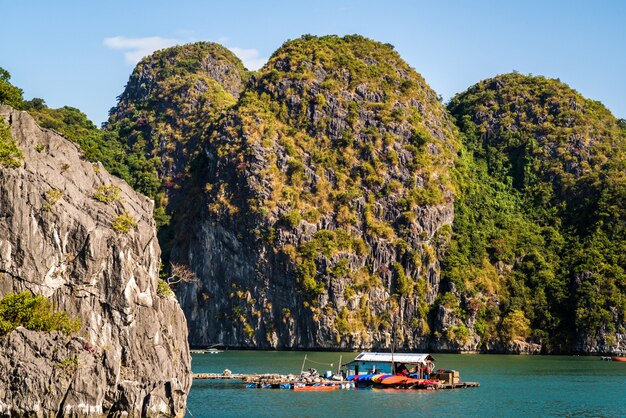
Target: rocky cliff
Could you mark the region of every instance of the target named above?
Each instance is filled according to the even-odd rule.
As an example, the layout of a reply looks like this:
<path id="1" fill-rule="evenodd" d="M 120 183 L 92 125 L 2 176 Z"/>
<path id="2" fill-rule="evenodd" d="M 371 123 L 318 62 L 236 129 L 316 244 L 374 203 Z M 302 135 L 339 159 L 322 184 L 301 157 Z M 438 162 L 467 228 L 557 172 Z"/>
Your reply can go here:
<path id="1" fill-rule="evenodd" d="M 175 299 L 159 294 L 157 283 L 160 261 L 160 249 L 155 235 L 151 201 L 135 192 L 124 182 L 108 174 L 101 164 L 86 161 L 76 146 L 54 132 L 40 128 L 27 113 L 0 106 L 0 119 L 9 125 L 12 139 L 21 153 L 15 164 L 3 164 L 0 169 L 0 295 L 26 290 L 50 298 L 55 308 L 81 320 L 82 326 L 77 336 L 69 337 L 57 332 L 51 333 L 37 332 L 19 328 L 0 339 L 0 411 L 4 414 L 46 416 L 100 414 L 114 416 L 171 416 L 183 414 L 191 379 L 185 318 Z"/>

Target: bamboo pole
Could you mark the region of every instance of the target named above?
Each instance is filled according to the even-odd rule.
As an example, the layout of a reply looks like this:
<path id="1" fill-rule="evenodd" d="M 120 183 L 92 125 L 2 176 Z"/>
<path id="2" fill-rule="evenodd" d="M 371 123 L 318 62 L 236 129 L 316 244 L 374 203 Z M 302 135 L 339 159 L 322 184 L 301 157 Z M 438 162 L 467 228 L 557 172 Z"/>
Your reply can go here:
<path id="1" fill-rule="evenodd" d="M 392 324 L 392 328 L 391 353 L 392 367 L 391 371 L 394 376 L 396 374 L 396 370 L 394 358 L 395 344 L 395 337 L 396 319 L 396 315 L 394 315 L 394 318 Z"/>
<path id="2" fill-rule="evenodd" d="M 303 361 L 300 375 L 302 375 L 303 371 L 304 371 L 305 363 L 307 358 L 307 354 L 305 354 L 304 359 Z"/>

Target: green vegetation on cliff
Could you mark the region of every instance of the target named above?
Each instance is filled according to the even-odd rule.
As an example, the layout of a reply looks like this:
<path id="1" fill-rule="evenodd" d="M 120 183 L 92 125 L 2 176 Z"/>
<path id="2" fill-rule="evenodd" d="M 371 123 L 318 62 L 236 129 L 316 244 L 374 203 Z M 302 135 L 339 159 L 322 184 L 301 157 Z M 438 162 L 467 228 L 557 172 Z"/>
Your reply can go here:
<path id="1" fill-rule="evenodd" d="M 126 151 L 120 144 L 116 133 L 103 131 L 99 129 L 78 109 L 66 106 L 57 109 L 49 108 L 42 98 L 34 98 L 30 100 L 24 100 L 21 90 L 10 83 L 10 74 L 0 67 L 0 102 L 11 106 L 17 109 L 28 111 L 43 128 L 52 129 L 78 145 L 90 161 L 100 161 L 112 173 L 124 179 L 131 184 L 131 173 L 128 168 Z"/>
<path id="2" fill-rule="evenodd" d="M 12 137 L 10 128 L 3 119 L 0 119 L 0 165 L 8 167 L 20 167 L 23 156 L 22 152 L 15 143 Z"/>
<path id="3" fill-rule="evenodd" d="M 626 276 L 624 272 L 626 248 L 626 238 L 624 224 L 626 189 L 624 181 L 626 150 L 626 135 L 622 126 L 600 103 L 587 99 L 557 80 L 512 73 L 483 81 L 452 99 L 448 107 L 459 123 L 469 155 L 470 172 L 478 178 L 464 180 L 464 189 L 457 200 L 453 240 L 445 266 L 445 276 L 470 293 L 488 278 L 492 286 L 481 294 L 478 302 L 469 304 L 479 313 L 465 311 L 464 316 L 478 315 L 482 329 L 504 331 L 507 315 L 514 312 L 528 319 L 534 336 L 548 348 L 586 350 L 590 347 L 609 349 L 617 333 L 624 334 L 624 317 L 626 310 Z M 475 271 L 478 266 L 481 270 L 479 276 L 458 274 L 464 271 Z M 490 310 L 489 300 L 497 300 Z"/>
<path id="4" fill-rule="evenodd" d="M 15 86 L 10 83 L 11 76 L 9 72 L 4 69 L 0 67 L 0 103 L 3 104 L 9 105 L 17 109 L 21 109 L 23 100 L 23 94 L 22 90 Z"/>
<path id="5" fill-rule="evenodd" d="M 507 326 L 507 317 L 514 312 L 532 321 L 532 338 L 546 345 L 550 344 L 547 335 L 563 341 L 561 320 L 566 319 L 563 305 L 567 289 L 564 282 L 557 277 L 560 250 L 564 240 L 558 230 L 549 226 L 542 226 L 531 219 L 525 212 L 522 196 L 505 183 L 499 182 L 488 174 L 485 162 L 475 158 L 471 153 L 465 153 L 459 163 L 458 194 L 455 200 L 455 216 L 451 243 L 443 262 L 443 279 L 451 282 L 454 286 L 454 292 L 442 295 L 442 302 L 450 294 L 463 295 L 467 301 L 461 310 L 461 318 L 464 323 L 471 317 L 476 321 L 474 331 L 484 343 L 501 340 L 508 343 L 523 335 L 512 338 Z"/>
<path id="6" fill-rule="evenodd" d="M 11 167 L 19 167 L 23 157 L 22 153 L 16 145 L 12 137 L 10 128 L 3 119 L 0 119 L 0 166 Z M 10 73 L 0 67 L 0 104 L 5 104 L 20 109 L 23 103 L 22 90 L 14 86 L 10 82 Z"/>
<path id="7" fill-rule="evenodd" d="M 52 306 L 49 300 L 41 295 L 34 295 L 29 292 L 25 291 L 20 293 L 9 293 L 3 296 L 0 300 L 0 336 L 5 335 L 21 325 L 29 330 L 50 332 L 55 331 L 60 331 L 66 334 L 72 334 L 77 332 L 80 328 L 80 319 L 71 319 L 65 312 L 55 311 Z"/>
<path id="8" fill-rule="evenodd" d="M 443 204 L 452 186 L 447 169 L 455 158 L 456 139 L 449 126 L 441 130 L 442 138 L 434 137 L 433 132 L 446 117 L 444 108 L 438 105 L 437 97 L 426 85 L 422 77 L 409 67 L 389 45 L 384 45 L 356 35 L 341 37 L 333 36 L 317 37 L 307 36 L 285 43 L 271 58 L 259 75 L 258 92 L 253 93 L 263 109 L 268 109 L 274 117 L 291 128 L 291 132 L 281 135 L 282 145 L 289 154 L 287 183 L 299 188 L 304 167 L 313 166 L 332 173 L 336 178 L 336 193 L 351 191 L 358 194 L 370 189 L 376 197 L 396 195 L 407 211 L 418 205 Z M 414 175 L 423 178 L 424 185 L 415 184 L 399 174 L 400 156 L 404 166 Z M 330 208 L 335 202 L 315 202 L 318 210 Z M 418 103 L 432 111 L 429 116 L 417 110 Z M 272 129 L 267 129 L 261 139 L 271 140 Z M 380 228 L 378 232 L 383 233 L 385 228 Z M 359 196 L 353 195 L 348 200 Z"/>
<path id="9" fill-rule="evenodd" d="M 108 171 L 132 184 L 132 176 L 127 163 L 127 152 L 120 144 L 116 133 L 104 131 L 97 128 L 95 124 L 88 119 L 85 114 L 75 108 L 66 106 L 56 109 L 47 107 L 44 101 L 39 98 L 24 102 L 23 108 L 35 118 L 38 124 L 44 128 L 52 129 L 78 145 L 85 154 L 86 158 L 93 162 L 100 161 Z"/>

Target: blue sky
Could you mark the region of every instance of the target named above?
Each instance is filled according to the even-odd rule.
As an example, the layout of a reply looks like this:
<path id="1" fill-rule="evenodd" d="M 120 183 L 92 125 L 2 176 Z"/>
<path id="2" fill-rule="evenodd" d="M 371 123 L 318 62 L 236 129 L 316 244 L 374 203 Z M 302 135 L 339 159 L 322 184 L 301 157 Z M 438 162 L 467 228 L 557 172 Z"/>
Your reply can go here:
<path id="1" fill-rule="evenodd" d="M 218 1 L 68 1 L 0 0 L 0 66 L 12 73 L 12 82 L 23 89 L 26 98 L 41 97 L 52 107 L 68 105 L 81 109 L 98 125 L 106 119 L 109 107 L 114 106 L 137 60 L 154 49 L 175 44 L 206 40 L 222 43 L 240 56 L 248 67 L 257 68 L 285 41 L 307 33 L 318 35 L 356 33 L 395 46 L 400 55 L 446 100 L 480 80 L 513 70 L 561 79 L 586 96 L 604 103 L 617 117 L 626 118 L 626 1 L 478 1 L 347 1 Z"/>

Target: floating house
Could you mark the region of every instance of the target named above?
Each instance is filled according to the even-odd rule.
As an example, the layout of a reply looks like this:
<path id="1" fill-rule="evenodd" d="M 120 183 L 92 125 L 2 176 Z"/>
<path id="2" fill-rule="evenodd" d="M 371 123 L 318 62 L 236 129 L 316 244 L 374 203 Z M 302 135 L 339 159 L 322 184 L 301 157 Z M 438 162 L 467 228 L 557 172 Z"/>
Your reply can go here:
<path id="1" fill-rule="evenodd" d="M 355 375 L 374 374 L 395 374 L 403 371 L 400 369 L 405 368 L 413 374 L 422 378 L 432 372 L 435 366 L 435 360 L 430 354 L 416 353 L 386 353 L 364 352 L 358 355 L 353 361 L 346 364 L 346 377 Z"/>

